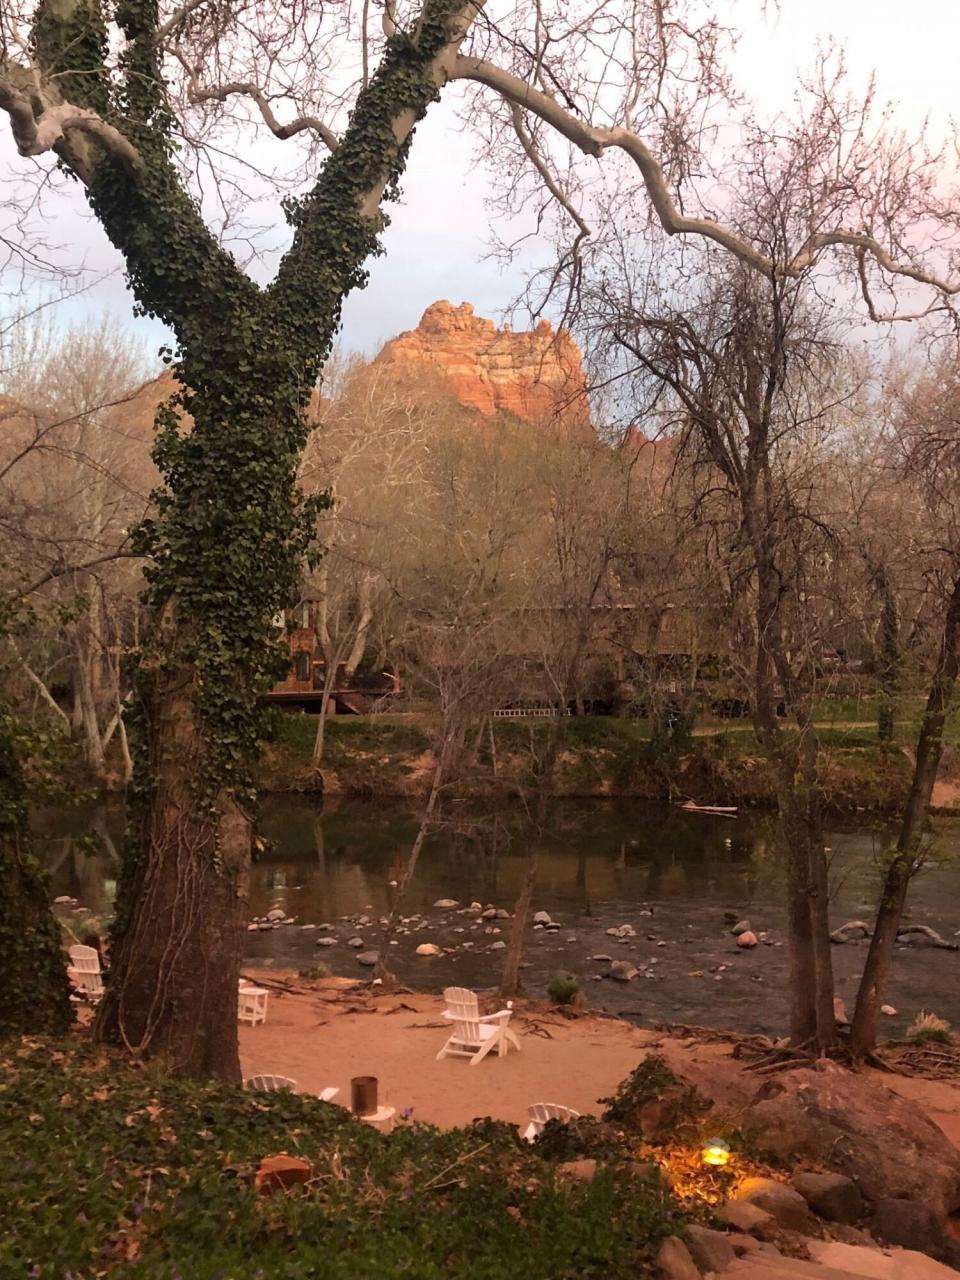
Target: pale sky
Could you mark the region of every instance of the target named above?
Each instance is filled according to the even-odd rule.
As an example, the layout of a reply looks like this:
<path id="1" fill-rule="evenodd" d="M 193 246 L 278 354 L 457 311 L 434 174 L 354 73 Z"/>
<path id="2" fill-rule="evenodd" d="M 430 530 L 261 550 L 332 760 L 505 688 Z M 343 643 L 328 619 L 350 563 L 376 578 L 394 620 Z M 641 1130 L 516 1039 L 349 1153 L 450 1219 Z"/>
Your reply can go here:
<path id="1" fill-rule="evenodd" d="M 457 130 L 450 105 L 435 104 L 418 130 L 403 183 L 404 203 L 391 209 L 392 224 L 385 236 L 386 255 L 373 263 L 369 288 L 347 300 L 340 343 L 344 349 L 373 353 L 386 338 L 416 324 L 425 306 L 439 297 L 473 302 L 478 313 L 497 318 L 519 289 L 519 273 L 501 275 L 495 263 L 483 261 L 487 226 L 483 172 L 475 167 L 470 140 Z M 929 113 L 934 131 L 946 132 L 951 111 L 960 109 L 960 92 L 956 88 L 956 51 L 960 46 L 960 2 L 952 0 L 780 0 L 779 16 L 760 18 L 761 0 L 741 0 L 731 8 L 736 22 L 746 25 L 735 59 L 736 82 L 747 95 L 757 99 L 760 114 L 788 108 L 798 72 L 811 66 L 818 41 L 834 40 L 845 45 L 852 83 L 859 88 L 876 72 L 879 100 L 894 102 L 896 118 L 909 131 L 917 128 Z M 119 270 L 108 281 L 67 307 L 72 315 L 86 316 L 106 310 L 143 334 L 151 350 L 159 343 L 160 327 L 134 318 Z M 91 266 L 104 271 L 116 266 L 116 256 L 92 220 L 73 223 L 74 242 Z M 0 164 L 7 170 L 20 164 L 6 136 L 0 147 Z"/>

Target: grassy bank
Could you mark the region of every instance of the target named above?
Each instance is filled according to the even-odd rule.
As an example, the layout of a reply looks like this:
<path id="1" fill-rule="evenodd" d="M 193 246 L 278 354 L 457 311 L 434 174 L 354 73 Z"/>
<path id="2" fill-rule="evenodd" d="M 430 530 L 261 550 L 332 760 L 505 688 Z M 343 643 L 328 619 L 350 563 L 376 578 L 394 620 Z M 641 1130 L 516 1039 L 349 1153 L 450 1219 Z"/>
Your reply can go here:
<path id="1" fill-rule="evenodd" d="M 772 804 L 775 798 L 771 774 L 750 727 L 742 722 L 702 721 L 692 737 L 680 742 L 653 740 L 649 722 L 608 717 L 568 717 L 563 724 L 563 743 L 554 776 L 554 794 L 565 797 L 626 797 L 656 799 L 690 796 L 703 803 Z M 433 729 L 429 717 L 348 717 L 331 719 L 327 725 L 322 781 L 314 777 L 311 762 L 316 720 L 308 715 L 278 714 L 262 772 L 262 784 L 267 791 L 310 791 L 324 788 L 348 794 L 411 797 L 424 794 L 431 778 Z M 891 810 L 902 804 L 909 780 L 910 761 L 899 743 L 880 744 L 873 729 L 832 719 L 821 727 L 821 784 L 825 805 L 836 810 Z M 543 720 L 495 720 L 491 734 L 482 735 L 476 753 L 462 763 L 450 782 L 450 794 L 468 796 L 515 794 L 534 784 L 537 761 L 543 758 L 548 726 Z M 910 726 L 904 719 L 901 733 L 908 739 Z"/>
<path id="2" fill-rule="evenodd" d="M 461 1276 L 483 1280 L 515 1273 L 531 1280 L 633 1280 L 654 1273 L 652 1261 L 664 1236 L 682 1230 L 682 1215 L 655 1167 L 632 1164 L 640 1144 L 619 1126 L 595 1126 L 586 1140 L 564 1131 L 532 1146 L 520 1141 L 515 1128 L 490 1121 L 446 1132 L 422 1125 L 402 1127 L 386 1138 L 339 1109 L 302 1094 L 251 1094 L 225 1084 L 184 1082 L 132 1066 L 73 1037 L 65 1042 L 12 1044 L 0 1053 L 0 1188 L 4 1229 L 0 1237 L 0 1274 L 25 1280 L 133 1276 L 143 1280 L 354 1280 Z M 300 1157 L 311 1165 L 306 1183 L 275 1194 L 259 1194 L 254 1181 L 261 1159 L 283 1152 Z M 557 1163 L 586 1153 L 602 1156 L 593 1180 L 564 1177 Z"/>

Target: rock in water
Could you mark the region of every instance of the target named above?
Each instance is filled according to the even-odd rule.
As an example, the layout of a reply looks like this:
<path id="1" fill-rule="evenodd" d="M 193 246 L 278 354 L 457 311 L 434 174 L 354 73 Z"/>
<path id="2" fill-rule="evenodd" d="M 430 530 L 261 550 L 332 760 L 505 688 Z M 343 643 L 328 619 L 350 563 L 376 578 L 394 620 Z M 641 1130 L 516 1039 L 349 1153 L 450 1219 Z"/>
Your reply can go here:
<path id="1" fill-rule="evenodd" d="M 379 962 L 379 952 L 375 951 L 367 951 L 358 953 L 357 958 L 359 964 L 369 967 L 373 967 Z"/>
<path id="2" fill-rule="evenodd" d="M 549 925 L 553 922 L 549 914 L 545 911 L 537 911 L 533 917 L 533 924 Z"/>
<path id="3" fill-rule="evenodd" d="M 447 898 L 441 898 L 433 904 L 436 909 L 450 909 L 458 907 L 459 903 L 455 900 Z"/>
<path id="4" fill-rule="evenodd" d="M 749 919 L 742 919 L 733 925 L 730 931 L 733 936 L 738 937 L 747 932 L 753 931 Z"/>
<path id="5" fill-rule="evenodd" d="M 627 961 L 616 961 L 612 963 L 608 972 L 610 977 L 618 981 L 625 982 L 630 981 L 638 976 L 638 969 Z"/>
<path id="6" fill-rule="evenodd" d="M 752 932 L 748 930 L 738 935 L 736 940 L 738 947 L 746 949 L 751 949 L 757 946 L 759 941 L 756 935 Z"/>
<path id="7" fill-rule="evenodd" d="M 355 937 L 348 940 L 348 946 L 355 949 L 359 949 L 364 946 L 364 942 L 362 938 L 358 937 Z"/>
<path id="8" fill-rule="evenodd" d="M 886 1004 L 881 1006 L 880 1013 L 886 1016 L 896 1016 L 897 1012 L 896 1008 Z"/>
<path id="9" fill-rule="evenodd" d="M 488 949 L 491 951 L 505 949 L 507 944 L 503 941 L 496 941 L 491 943 Z"/>
<path id="10" fill-rule="evenodd" d="M 442 955 L 440 946 L 430 943 L 422 943 L 416 949 L 416 954 L 420 956 L 432 957 Z"/>
<path id="11" fill-rule="evenodd" d="M 274 907 L 267 912 L 266 919 L 272 923 L 275 922 L 283 921 L 286 915 L 286 911 L 279 907 Z"/>
<path id="12" fill-rule="evenodd" d="M 328 947 L 335 946 L 337 942 L 336 938 L 326 936 L 317 939 L 315 945 L 319 947 Z"/>

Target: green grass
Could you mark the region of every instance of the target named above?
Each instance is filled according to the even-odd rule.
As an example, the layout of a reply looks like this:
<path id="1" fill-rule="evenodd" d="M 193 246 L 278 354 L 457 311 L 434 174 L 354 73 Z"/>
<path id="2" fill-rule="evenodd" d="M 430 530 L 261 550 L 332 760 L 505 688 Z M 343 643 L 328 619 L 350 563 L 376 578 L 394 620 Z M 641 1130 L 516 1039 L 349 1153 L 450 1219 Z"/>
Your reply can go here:
<path id="1" fill-rule="evenodd" d="M 325 731 L 325 757 L 332 762 L 360 752 L 406 753 L 418 755 L 430 747 L 430 735 L 421 725 L 409 721 L 382 717 L 345 716 L 328 718 Z M 273 718 L 271 744 L 289 753 L 297 763 L 309 763 L 312 757 L 318 718 L 303 713 L 278 711 Z"/>
<path id="2" fill-rule="evenodd" d="M 0 1276 L 46 1280 L 131 1276 L 146 1280 L 435 1280 L 455 1274 L 471 1280 L 498 1280 L 508 1272 L 534 1280 L 633 1280 L 653 1273 L 652 1260 L 661 1238 L 683 1226 L 664 1183 L 631 1173 L 629 1143 L 610 1157 L 592 1182 L 557 1179 L 554 1166 L 508 1126 L 487 1121 L 447 1133 L 414 1124 L 386 1137 L 317 1099 L 292 1094 L 252 1095 L 232 1086 L 176 1080 L 137 1068 L 85 1044 L 25 1042 L 0 1051 L 0 1199 Z M 307 1187 L 269 1197 L 258 1196 L 250 1180 L 262 1157 L 284 1152 L 310 1160 L 314 1175 Z"/>

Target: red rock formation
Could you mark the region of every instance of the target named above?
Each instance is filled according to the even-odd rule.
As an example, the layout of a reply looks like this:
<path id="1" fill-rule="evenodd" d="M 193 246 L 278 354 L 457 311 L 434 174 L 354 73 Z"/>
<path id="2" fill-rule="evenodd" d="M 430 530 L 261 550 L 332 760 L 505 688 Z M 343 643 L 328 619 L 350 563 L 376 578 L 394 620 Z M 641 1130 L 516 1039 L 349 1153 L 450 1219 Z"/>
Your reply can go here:
<path id="1" fill-rule="evenodd" d="M 513 332 L 506 326 L 498 331 L 491 321 L 475 316 L 472 305 L 465 302 L 458 306 L 439 300 L 426 309 L 417 328 L 399 335 L 384 346 L 376 361 L 415 370 L 418 365 L 442 372 L 457 400 L 487 416 L 504 411 L 531 422 L 543 424 L 560 416 L 564 421 L 585 423 L 590 420 L 581 354 L 574 340 L 563 330 L 555 333 L 550 323 L 542 319 L 532 332 Z"/>

